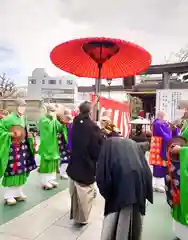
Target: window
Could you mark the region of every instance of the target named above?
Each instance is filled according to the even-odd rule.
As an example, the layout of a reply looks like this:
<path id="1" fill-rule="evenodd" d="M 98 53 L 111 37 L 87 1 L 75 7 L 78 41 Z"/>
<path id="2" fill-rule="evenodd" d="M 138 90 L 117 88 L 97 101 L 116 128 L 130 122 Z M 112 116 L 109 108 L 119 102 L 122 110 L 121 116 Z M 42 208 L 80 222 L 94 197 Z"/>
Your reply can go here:
<path id="1" fill-rule="evenodd" d="M 45 84 L 45 80 L 42 80 L 42 84 Z"/>
<path id="2" fill-rule="evenodd" d="M 53 88 L 54 95 L 55 94 L 74 94 L 75 90 L 74 92 L 74 89 L 57 89 Z M 46 88 L 44 87 L 42 91 L 45 93 L 46 92 L 52 91 L 51 90 L 51 88 Z"/>
<path id="3" fill-rule="evenodd" d="M 74 103 L 74 99 L 56 99 L 56 102 L 59 103 Z"/>
<path id="4" fill-rule="evenodd" d="M 33 80 L 29 80 L 29 84 L 36 84 L 36 79 L 31 79 Z"/>
<path id="5" fill-rule="evenodd" d="M 63 92 L 65 94 L 74 94 L 74 89 L 64 89 Z"/>
<path id="6" fill-rule="evenodd" d="M 56 80 L 49 80 L 48 83 L 51 84 L 56 84 Z"/>
<path id="7" fill-rule="evenodd" d="M 73 81 L 71 80 L 67 80 L 67 85 L 72 85 L 73 83 Z"/>
<path id="8" fill-rule="evenodd" d="M 62 81 L 60 79 L 59 82 L 60 86 L 62 83 Z"/>

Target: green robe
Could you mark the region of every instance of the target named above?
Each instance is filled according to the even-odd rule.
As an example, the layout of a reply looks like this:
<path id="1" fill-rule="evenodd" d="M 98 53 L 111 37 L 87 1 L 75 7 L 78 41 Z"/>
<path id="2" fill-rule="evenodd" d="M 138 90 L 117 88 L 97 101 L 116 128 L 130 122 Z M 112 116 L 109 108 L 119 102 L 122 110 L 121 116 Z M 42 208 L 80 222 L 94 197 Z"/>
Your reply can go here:
<path id="1" fill-rule="evenodd" d="M 173 207 L 172 211 L 172 215 L 175 221 L 176 221 L 186 226 L 188 226 L 188 146 L 187 146 L 180 148 L 180 204 L 178 205 Z M 188 140 L 188 122 L 186 122 L 183 127 L 181 131 L 181 135 L 186 138 L 187 142 Z"/>
<path id="2" fill-rule="evenodd" d="M 2 181 L 2 185 L 5 187 L 17 186 L 21 186 L 25 184 L 27 180 L 28 174 L 29 173 L 24 173 L 19 175 L 11 176 L 4 176 L 8 163 L 10 149 L 11 143 L 11 138 L 9 132 L 9 131 L 11 127 L 16 125 L 25 128 L 26 124 L 24 115 L 20 117 L 14 112 L 4 117 L 0 122 L 0 178 L 4 177 L 3 178 Z M 31 151 L 34 153 L 34 144 L 33 138 L 29 138 L 31 139 L 28 139 L 30 146 Z"/>
<path id="3" fill-rule="evenodd" d="M 181 136 L 185 137 L 187 142 L 188 142 L 188 120 L 184 120 L 183 125 L 181 129 Z"/>
<path id="4" fill-rule="evenodd" d="M 39 123 L 40 133 L 40 144 L 38 152 L 41 158 L 40 167 L 40 173 L 52 173 L 56 172 L 60 157 L 57 134 L 59 132 L 63 132 L 66 137 L 66 128 L 57 120 L 53 119 L 49 116 L 44 116 L 40 119 Z"/>

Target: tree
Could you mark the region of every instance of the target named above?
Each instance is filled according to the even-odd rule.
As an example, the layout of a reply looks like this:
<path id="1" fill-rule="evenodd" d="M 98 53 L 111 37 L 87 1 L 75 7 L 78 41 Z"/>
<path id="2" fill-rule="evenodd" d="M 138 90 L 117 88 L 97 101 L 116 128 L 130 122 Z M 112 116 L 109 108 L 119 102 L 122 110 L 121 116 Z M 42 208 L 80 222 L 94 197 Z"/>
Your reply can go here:
<path id="1" fill-rule="evenodd" d="M 5 73 L 4 73 L 0 75 L 0 98 L 6 99 L 12 97 L 10 98 L 14 98 L 18 97 L 19 94 L 14 82 L 7 77 Z"/>

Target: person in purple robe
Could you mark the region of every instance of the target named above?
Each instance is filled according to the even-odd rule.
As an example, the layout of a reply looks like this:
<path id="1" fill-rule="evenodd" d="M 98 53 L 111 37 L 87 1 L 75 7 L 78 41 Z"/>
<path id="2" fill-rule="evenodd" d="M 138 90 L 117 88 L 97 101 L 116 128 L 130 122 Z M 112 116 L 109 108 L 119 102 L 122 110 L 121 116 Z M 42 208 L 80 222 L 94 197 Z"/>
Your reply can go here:
<path id="1" fill-rule="evenodd" d="M 163 192 L 165 192 L 165 185 L 164 178 L 166 174 L 167 156 L 167 152 L 166 154 L 167 149 L 167 145 L 170 140 L 171 140 L 172 136 L 172 131 L 168 123 L 164 120 L 165 118 L 165 113 L 161 111 L 159 111 L 156 118 L 153 123 L 153 136 L 151 142 L 150 155 L 149 160 L 151 165 L 153 165 L 153 187 L 154 191 Z"/>
<path id="2" fill-rule="evenodd" d="M 172 129 L 172 137 L 175 137 L 180 135 L 181 131 L 182 130 L 178 127 L 176 127 Z"/>
<path id="3" fill-rule="evenodd" d="M 182 120 L 181 119 L 177 119 L 173 121 L 170 123 L 170 124 L 172 132 L 172 138 L 175 137 L 179 136 L 181 134 Z"/>

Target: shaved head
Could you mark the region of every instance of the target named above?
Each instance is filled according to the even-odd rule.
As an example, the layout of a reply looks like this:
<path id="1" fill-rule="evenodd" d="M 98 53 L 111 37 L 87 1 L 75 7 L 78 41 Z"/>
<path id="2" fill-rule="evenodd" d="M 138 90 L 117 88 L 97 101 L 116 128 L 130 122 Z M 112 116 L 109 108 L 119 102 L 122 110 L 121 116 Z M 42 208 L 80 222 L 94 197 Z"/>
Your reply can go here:
<path id="1" fill-rule="evenodd" d="M 165 116 L 165 112 L 163 111 L 158 111 L 157 114 L 156 118 L 160 120 L 164 120 Z"/>

